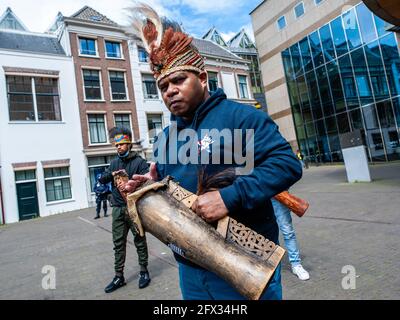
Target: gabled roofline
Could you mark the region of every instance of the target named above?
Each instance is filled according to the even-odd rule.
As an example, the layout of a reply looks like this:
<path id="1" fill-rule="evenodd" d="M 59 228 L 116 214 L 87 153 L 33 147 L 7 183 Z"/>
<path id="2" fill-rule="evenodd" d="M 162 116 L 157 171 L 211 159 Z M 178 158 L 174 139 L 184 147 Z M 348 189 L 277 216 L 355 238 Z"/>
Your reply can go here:
<path id="1" fill-rule="evenodd" d="M 113 31 L 117 31 L 122 33 L 126 33 L 124 31 L 124 27 L 120 25 L 112 25 L 100 22 L 93 22 L 76 18 L 64 17 L 64 21 L 66 24 L 83 26 L 95 28 L 100 29 L 108 29 Z"/>
<path id="2" fill-rule="evenodd" d="M 9 29 L 4 29 L 0 28 L 0 32 L 12 33 L 28 35 L 35 36 L 51 38 L 57 38 L 57 36 L 51 33 L 43 33 L 30 31 L 26 31 Z"/>
<path id="3" fill-rule="evenodd" d="M 251 43 L 251 45 L 252 43 L 255 49 L 256 47 L 256 45 L 248 34 L 244 28 L 243 27 L 240 31 L 227 42 L 228 46 L 229 47 L 233 48 L 235 47 L 231 47 L 232 42 L 237 38 L 241 36 L 243 37 L 246 36 Z"/>
<path id="4" fill-rule="evenodd" d="M 25 30 L 25 31 L 29 31 L 29 27 L 28 29 L 26 26 L 18 17 L 12 10 L 10 7 L 7 7 L 7 8 L 3 14 L 0 18 L 0 23 L 10 12 L 14 18 L 18 21 Z"/>
<path id="5" fill-rule="evenodd" d="M 222 57 L 220 56 L 207 53 L 202 53 L 202 55 L 207 56 L 213 57 L 214 58 L 218 58 L 226 60 L 231 60 L 243 63 L 249 63 L 248 61 L 242 58 L 234 53 L 230 51 L 224 47 L 212 41 L 207 39 L 203 39 L 194 37 L 196 39 L 203 41 L 207 41 L 213 44 L 218 46 L 224 50 L 231 55 L 235 56 L 231 58 L 226 57 Z"/>
<path id="6" fill-rule="evenodd" d="M 56 23 L 59 19 L 63 19 L 64 17 L 61 12 L 58 12 L 56 16 L 53 20 L 52 23 L 47 27 L 49 28 L 46 28 L 45 32 L 47 33 L 51 32 L 49 30 L 53 27 L 54 23 L 55 25 Z"/>
<path id="7" fill-rule="evenodd" d="M 76 16 L 77 16 L 81 13 L 87 9 L 93 10 L 95 12 L 99 15 L 100 15 L 104 17 L 108 20 L 112 22 L 113 24 L 118 25 L 118 23 L 117 23 L 95 9 L 87 5 L 85 5 L 85 6 L 72 15 L 67 18 L 80 20 L 84 21 L 88 21 L 86 20 L 77 18 Z M 96 20 L 96 23 L 107 24 L 99 21 L 98 23 Z"/>
<path id="8" fill-rule="evenodd" d="M 76 16 L 78 15 L 82 12 L 88 8 L 90 7 L 86 5 L 80 9 L 70 16 L 71 18 Z"/>
<path id="9" fill-rule="evenodd" d="M 268 0 L 263 0 L 260 4 L 255 7 L 249 14 L 250 16 L 253 12 L 254 14 L 254 10 L 255 11 L 263 4 Z"/>

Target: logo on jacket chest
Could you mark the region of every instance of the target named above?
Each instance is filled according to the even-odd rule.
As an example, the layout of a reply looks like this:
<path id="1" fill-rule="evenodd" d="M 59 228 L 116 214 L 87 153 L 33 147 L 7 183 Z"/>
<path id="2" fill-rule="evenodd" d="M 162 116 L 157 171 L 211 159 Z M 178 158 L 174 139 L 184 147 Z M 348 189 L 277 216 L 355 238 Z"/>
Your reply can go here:
<path id="1" fill-rule="evenodd" d="M 198 141 L 198 153 L 199 153 L 204 150 L 205 150 L 209 153 L 211 153 L 210 145 L 214 143 L 215 142 L 207 133 L 203 138 L 203 139 Z"/>

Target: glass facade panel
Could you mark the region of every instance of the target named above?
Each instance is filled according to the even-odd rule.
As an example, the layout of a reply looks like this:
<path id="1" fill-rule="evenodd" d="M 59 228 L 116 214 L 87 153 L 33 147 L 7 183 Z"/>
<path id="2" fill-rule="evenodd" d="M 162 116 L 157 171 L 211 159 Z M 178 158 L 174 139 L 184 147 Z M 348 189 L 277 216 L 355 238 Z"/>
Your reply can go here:
<path id="1" fill-rule="evenodd" d="M 324 116 L 328 116 L 333 114 L 334 113 L 334 109 L 332 101 L 332 98 L 329 85 L 327 74 L 325 67 L 324 65 L 316 70 L 317 77 L 317 81 L 319 88 Z"/>
<path id="2" fill-rule="evenodd" d="M 354 69 L 355 77 L 356 82 L 361 103 L 361 105 L 365 105 L 373 102 L 372 90 L 370 85 L 369 76 L 365 59 L 363 47 L 351 52 L 351 56 Z"/>
<path id="3" fill-rule="evenodd" d="M 282 59 L 285 71 L 285 75 L 287 80 L 288 81 L 295 78 L 292 65 L 290 53 L 289 49 L 287 49 L 283 51 L 281 55 L 282 55 Z"/>
<path id="4" fill-rule="evenodd" d="M 372 86 L 374 92 L 375 100 L 378 101 L 383 100 L 389 98 L 389 91 L 388 87 L 380 50 L 378 41 L 374 41 L 365 47 L 365 52 L 369 69 Z"/>
<path id="5" fill-rule="evenodd" d="M 323 114 L 322 113 L 321 104 L 319 96 L 319 91 L 317 90 L 309 90 L 311 103 L 311 107 L 313 116 L 314 119 L 318 119 L 322 118 Z M 315 75 L 314 71 L 307 73 L 306 76 L 308 88 L 317 88 L 317 84 Z"/>
<path id="6" fill-rule="evenodd" d="M 300 76 L 302 77 L 299 77 L 297 83 L 298 87 L 301 106 L 303 117 L 305 122 L 312 121 L 311 108 L 310 102 L 308 94 L 308 89 L 305 80 L 304 76 Z"/>
<path id="7" fill-rule="evenodd" d="M 392 100 L 393 104 L 394 112 L 397 125 L 399 134 L 400 134 L 400 97 L 399 97 Z"/>
<path id="8" fill-rule="evenodd" d="M 372 158 L 373 161 L 386 161 L 384 146 L 377 116 L 374 104 L 363 107 L 362 109 L 364 121 L 365 129 L 369 145 Z"/>
<path id="9" fill-rule="evenodd" d="M 358 107 L 359 107 L 359 103 L 354 76 L 349 55 L 345 55 L 339 59 L 339 66 L 341 77 L 342 78 L 344 91 L 346 102 L 348 109 L 352 109 Z"/>
<path id="10" fill-rule="evenodd" d="M 398 132 L 392 107 L 391 100 L 386 100 L 388 101 L 381 102 L 377 104 L 377 108 L 379 120 L 387 154 L 388 160 L 396 160 L 400 159 L 400 144 Z"/>
<path id="11" fill-rule="evenodd" d="M 339 17 L 334 20 L 330 23 L 333 37 L 333 41 L 335 46 L 336 54 L 338 57 L 342 55 L 347 53 L 348 51 L 347 43 L 343 27 L 342 18 L 340 15 Z"/>
<path id="12" fill-rule="evenodd" d="M 350 118 L 350 122 L 352 130 L 363 129 L 362 117 L 360 109 L 358 109 L 351 111 L 349 114 Z"/>
<path id="13" fill-rule="evenodd" d="M 361 44 L 361 40 L 358 23 L 357 20 L 354 8 L 344 13 L 343 18 L 343 20 L 344 26 L 348 41 L 348 45 L 350 49 L 351 50 L 356 48 L 360 46 Z"/>
<path id="14" fill-rule="evenodd" d="M 347 133 L 351 131 L 347 112 L 336 115 L 336 116 L 338 127 L 339 132 L 340 134 Z"/>
<path id="15" fill-rule="evenodd" d="M 374 22 L 373 18 L 373 14 L 371 12 L 365 5 L 365 4 L 362 3 L 356 7 L 357 14 L 361 32 L 362 38 L 364 44 L 376 39 L 377 35 L 376 34 Z"/>
<path id="16" fill-rule="evenodd" d="M 309 35 L 309 40 L 314 64 L 315 68 L 321 65 L 325 63 L 324 62 L 321 44 L 318 32 L 316 31 Z"/>
<path id="17" fill-rule="evenodd" d="M 371 13 L 363 3 L 350 9 L 282 52 L 282 59 L 286 77 L 288 90 L 299 147 L 311 162 L 330 162 L 343 161 L 340 143 L 340 135 L 359 129 L 365 137 L 369 161 L 387 161 L 400 159 L 400 56 L 395 34 L 385 29 L 385 22 Z"/>
<path id="18" fill-rule="evenodd" d="M 327 70 L 330 84 L 336 113 L 340 113 L 346 109 L 343 91 L 342 88 L 342 83 L 341 83 L 337 61 L 333 61 L 333 62 L 327 64 Z"/>
<path id="19" fill-rule="evenodd" d="M 316 155 L 317 159 L 317 162 L 329 162 L 331 161 L 331 157 L 328 137 L 326 133 L 324 122 L 323 120 L 319 120 L 315 123 L 317 130 L 317 141 L 319 149 L 319 153 L 318 151 Z"/>
<path id="20" fill-rule="evenodd" d="M 383 58 L 386 71 L 390 88 L 391 95 L 396 96 L 400 94 L 400 57 L 398 48 L 397 43 L 395 39 L 395 35 L 392 33 L 384 37 L 379 40 L 382 51 Z"/>
<path id="21" fill-rule="evenodd" d="M 325 59 L 325 63 L 336 58 L 334 48 L 333 42 L 331 34 L 329 25 L 326 25 L 319 29 L 319 30 L 321 41 L 322 46 Z"/>
<path id="22" fill-rule="evenodd" d="M 386 26 L 389 24 L 385 22 L 385 21 L 378 17 L 379 16 L 374 15 L 374 18 L 377 31 L 379 37 L 383 36 L 389 33 L 390 32 L 386 30 Z"/>
<path id="23" fill-rule="evenodd" d="M 305 72 L 307 72 L 313 70 L 312 60 L 311 55 L 310 47 L 309 46 L 308 39 L 307 37 L 300 41 L 299 46 L 300 44 L 300 49 L 302 60 L 302 64 Z"/>
<path id="24" fill-rule="evenodd" d="M 302 68 L 300 52 L 298 43 L 296 43 L 296 44 L 291 47 L 290 46 L 290 51 L 292 60 L 294 76 L 296 77 L 302 74 L 303 72 Z"/>

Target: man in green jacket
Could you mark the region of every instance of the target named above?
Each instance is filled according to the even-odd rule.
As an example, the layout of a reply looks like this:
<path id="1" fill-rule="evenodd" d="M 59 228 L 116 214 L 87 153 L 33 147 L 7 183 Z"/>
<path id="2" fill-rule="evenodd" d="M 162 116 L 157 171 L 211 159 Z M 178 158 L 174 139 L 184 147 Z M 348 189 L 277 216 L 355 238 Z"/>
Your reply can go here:
<path id="1" fill-rule="evenodd" d="M 115 257 L 115 277 L 105 289 L 106 294 L 112 292 L 126 284 L 124 277 L 124 267 L 126 255 L 126 249 L 127 235 L 130 229 L 134 237 L 134 243 L 137 250 L 140 269 L 139 288 L 143 288 L 149 285 L 151 279 L 147 270 L 148 260 L 148 250 L 145 236 L 141 237 L 136 231 L 127 213 L 126 203 L 117 188 L 113 183 L 113 173 L 123 169 L 127 172 L 128 176 L 131 177 L 135 174 L 146 174 L 149 170 L 149 166 L 146 161 L 135 152 L 131 151 L 132 145 L 132 134 L 130 129 L 117 127 L 111 129 L 109 133 L 111 139 L 113 139 L 117 150 L 117 157 L 111 161 L 109 168 L 104 172 L 99 181 L 104 184 L 112 182 L 112 203 L 113 207 L 112 214 L 112 229 Z"/>

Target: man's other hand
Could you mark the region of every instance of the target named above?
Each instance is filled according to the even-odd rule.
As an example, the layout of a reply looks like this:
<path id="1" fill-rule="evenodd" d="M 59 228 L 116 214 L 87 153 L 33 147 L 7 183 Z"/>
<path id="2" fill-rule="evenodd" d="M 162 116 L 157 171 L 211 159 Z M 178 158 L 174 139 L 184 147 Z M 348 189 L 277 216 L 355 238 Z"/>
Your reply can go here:
<path id="1" fill-rule="evenodd" d="M 134 192 L 135 190 L 145 182 L 149 180 L 157 181 L 158 177 L 155 163 L 151 163 L 149 172 L 143 175 L 134 174 L 131 179 L 131 180 L 128 181 L 126 186 L 125 187 L 125 191 L 129 192 L 130 193 Z"/>
<path id="2" fill-rule="evenodd" d="M 225 205 L 219 191 L 212 191 L 199 196 L 193 204 L 191 208 L 195 213 L 201 217 L 207 222 L 211 222 L 219 220 L 223 218 L 228 215 L 228 210 Z"/>

